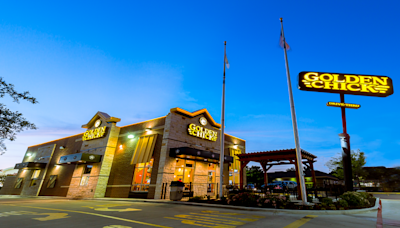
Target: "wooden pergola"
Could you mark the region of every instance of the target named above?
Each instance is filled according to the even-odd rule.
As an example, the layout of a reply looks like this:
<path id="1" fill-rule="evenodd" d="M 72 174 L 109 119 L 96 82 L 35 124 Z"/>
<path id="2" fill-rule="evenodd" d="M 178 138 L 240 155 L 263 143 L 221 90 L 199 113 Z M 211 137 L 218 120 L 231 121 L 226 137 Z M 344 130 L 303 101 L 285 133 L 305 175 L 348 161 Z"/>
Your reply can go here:
<path id="1" fill-rule="evenodd" d="M 266 151 L 262 152 L 258 152 L 239 154 L 238 155 L 241 166 L 240 167 L 240 183 L 243 183 L 243 170 L 246 165 L 251 161 L 260 163 L 264 172 L 264 182 L 265 186 L 268 182 L 267 172 L 272 166 L 277 165 L 284 165 L 291 164 L 295 165 L 297 183 L 299 183 L 299 173 L 297 167 L 296 149 L 283 149 L 285 150 Z M 316 179 L 313 164 L 315 162 L 316 156 L 304 150 L 301 150 L 302 162 L 305 166 L 311 170 L 314 189 L 316 186 Z M 301 185 L 297 184 L 297 188 L 300 196 L 301 196 L 301 191 L 300 186 Z M 243 189 L 243 185 L 240 185 L 241 189 Z"/>

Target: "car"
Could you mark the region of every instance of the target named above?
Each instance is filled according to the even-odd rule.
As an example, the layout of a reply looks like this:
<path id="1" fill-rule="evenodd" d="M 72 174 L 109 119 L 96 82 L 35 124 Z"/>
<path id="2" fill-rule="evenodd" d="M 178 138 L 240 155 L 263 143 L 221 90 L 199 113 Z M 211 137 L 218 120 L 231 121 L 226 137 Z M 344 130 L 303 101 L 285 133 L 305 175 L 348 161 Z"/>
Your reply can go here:
<path id="1" fill-rule="evenodd" d="M 293 181 L 275 181 L 273 182 L 268 184 L 268 186 L 274 188 L 278 188 L 283 189 L 284 185 L 285 186 L 289 189 L 292 189 L 297 187 L 297 183 Z"/>
<path id="2" fill-rule="evenodd" d="M 253 190 L 255 189 L 255 185 L 253 184 L 247 184 L 246 189 Z"/>

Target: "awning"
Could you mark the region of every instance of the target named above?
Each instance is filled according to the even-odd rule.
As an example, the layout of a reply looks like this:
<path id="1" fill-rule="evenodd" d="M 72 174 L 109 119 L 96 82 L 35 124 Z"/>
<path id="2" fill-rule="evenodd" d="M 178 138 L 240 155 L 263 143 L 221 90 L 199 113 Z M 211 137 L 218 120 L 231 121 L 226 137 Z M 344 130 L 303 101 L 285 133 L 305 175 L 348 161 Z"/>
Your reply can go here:
<path id="1" fill-rule="evenodd" d="M 134 153 L 132 159 L 131 164 L 145 163 L 150 162 L 154 149 L 158 134 L 155 134 L 151 135 L 141 136 L 138 142 Z"/>
<path id="2" fill-rule="evenodd" d="M 79 162 L 86 163 L 96 163 L 101 161 L 101 155 L 85 153 L 75 153 L 77 154 L 72 154 L 64 156 L 61 157 L 58 164 L 75 163 L 81 163 Z"/>
<path id="3" fill-rule="evenodd" d="M 48 163 L 43 163 L 29 162 L 26 162 L 22 163 L 17 163 L 14 168 L 15 169 L 21 169 L 25 168 L 32 169 L 38 168 L 36 169 L 45 168 L 47 164 Z"/>
<path id="4" fill-rule="evenodd" d="M 206 162 L 215 163 L 219 163 L 220 155 L 220 154 L 209 151 L 198 150 L 198 149 L 187 147 L 181 147 L 179 148 L 171 148 L 170 151 L 169 156 L 171 157 L 175 157 L 184 159 L 201 161 Z M 233 161 L 233 157 L 231 156 L 225 155 L 224 158 L 224 163 L 232 163 Z"/>

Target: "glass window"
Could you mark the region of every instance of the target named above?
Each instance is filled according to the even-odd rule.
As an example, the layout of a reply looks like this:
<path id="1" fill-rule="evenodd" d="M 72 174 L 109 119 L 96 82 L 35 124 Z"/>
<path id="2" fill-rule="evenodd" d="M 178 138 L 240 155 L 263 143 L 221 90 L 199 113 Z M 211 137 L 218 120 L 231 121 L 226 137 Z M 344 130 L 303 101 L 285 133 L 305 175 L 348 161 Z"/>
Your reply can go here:
<path id="1" fill-rule="evenodd" d="M 40 174 L 40 170 L 34 170 L 32 176 L 31 180 L 32 179 L 37 179 L 38 178 Z"/>
<path id="2" fill-rule="evenodd" d="M 83 170 L 82 178 L 81 179 L 80 186 L 84 186 L 88 185 L 88 183 L 90 176 L 91 171 L 93 167 L 92 165 L 86 165 Z"/>
<path id="3" fill-rule="evenodd" d="M 55 187 L 55 183 L 57 178 L 57 175 L 51 175 L 48 182 L 47 188 L 53 188 Z"/>
<path id="4" fill-rule="evenodd" d="M 207 184 L 208 182 L 207 188 L 207 192 L 209 193 L 213 193 L 215 192 L 216 184 L 216 171 L 217 165 L 213 163 L 209 163 L 208 166 L 208 173 Z"/>
<path id="5" fill-rule="evenodd" d="M 87 165 L 84 170 L 83 174 L 90 174 L 93 167 L 92 165 Z"/>
<path id="6" fill-rule="evenodd" d="M 85 175 L 83 176 L 82 176 L 80 184 L 80 186 L 84 186 L 88 185 L 89 177 L 91 176 Z"/>
<path id="7" fill-rule="evenodd" d="M 23 178 L 18 178 L 15 184 L 14 188 L 18 188 L 17 189 L 21 187 L 23 180 Z"/>
<path id="8" fill-rule="evenodd" d="M 151 176 L 153 165 L 154 158 L 149 161 L 151 162 L 145 163 L 137 163 L 134 171 L 134 175 L 132 183 L 132 191 L 148 191 L 151 180 Z"/>
<path id="9" fill-rule="evenodd" d="M 230 167 L 229 174 L 229 184 L 235 186 L 237 186 L 238 188 L 240 180 L 239 171 L 235 169 L 235 170 Z"/>

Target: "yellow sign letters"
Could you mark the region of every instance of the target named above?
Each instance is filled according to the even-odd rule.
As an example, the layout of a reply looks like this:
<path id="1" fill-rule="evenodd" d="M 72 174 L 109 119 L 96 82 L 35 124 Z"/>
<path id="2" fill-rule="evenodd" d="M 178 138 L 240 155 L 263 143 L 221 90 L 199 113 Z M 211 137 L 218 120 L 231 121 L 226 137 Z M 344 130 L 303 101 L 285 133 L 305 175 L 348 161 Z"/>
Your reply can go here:
<path id="1" fill-rule="evenodd" d="M 327 106 L 335 107 L 339 107 L 350 108 L 357 109 L 361 107 L 361 105 L 357 104 L 344 103 L 334 102 L 329 102 L 328 101 Z"/>
<path id="2" fill-rule="evenodd" d="M 99 127 L 91 130 L 87 130 L 83 135 L 82 140 L 85 141 L 91 140 L 103 137 L 105 136 L 106 128 L 106 126 L 102 127 Z"/>
<path id="3" fill-rule="evenodd" d="M 384 97 L 388 96 L 393 94 L 393 86 L 392 81 L 389 77 L 383 76 L 361 75 L 346 74 L 334 73 L 312 72 L 301 72 L 299 75 L 299 88 L 302 90 L 316 91 L 323 92 L 339 93 L 359 95 L 375 96 Z"/>
<path id="4" fill-rule="evenodd" d="M 190 124 L 188 130 L 189 135 L 195 136 L 196 137 L 206 139 L 212 141 L 216 141 L 217 139 L 217 132 L 203 127 L 201 126 L 197 126 L 194 124 Z"/>

